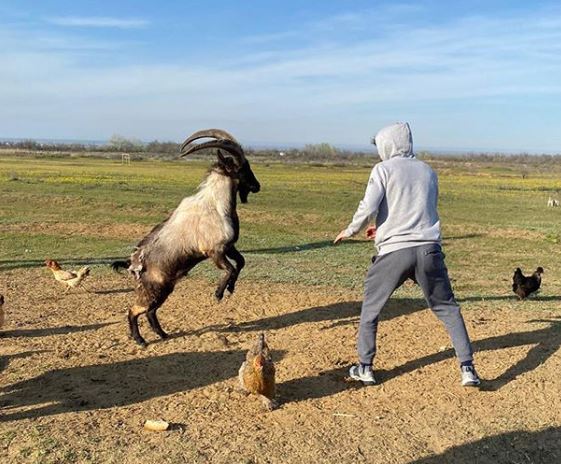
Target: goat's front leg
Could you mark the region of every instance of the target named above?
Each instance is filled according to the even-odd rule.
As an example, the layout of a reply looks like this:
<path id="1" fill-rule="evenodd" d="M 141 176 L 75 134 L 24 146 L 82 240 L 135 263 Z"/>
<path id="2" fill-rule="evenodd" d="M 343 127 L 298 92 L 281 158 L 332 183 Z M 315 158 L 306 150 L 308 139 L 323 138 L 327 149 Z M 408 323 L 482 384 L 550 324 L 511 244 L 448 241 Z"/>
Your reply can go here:
<path id="1" fill-rule="evenodd" d="M 227 289 L 230 293 L 234 293 L 235 285 L 241 271 L 245 265 L 245 260 L 241 253 L 233 246 L 226 251 L 226 256 L 231 259 L 236 263 L 236 272 L 232 276 L 227 285 Z"/>
<path id="2" fill-rule="evenodd" d="M 234 275 L 236 274 L 236 270 L 227 258 L 224 252 L 220 253 L 217 253 L 212 256 L 212 259 L 216 266 L 220 269 L 226 270 L 226 275 L 221 279 L 217 288 L 215 292 L 215 298 L 219 301 L 223 298 L 226 287 L 229 283 Z"/>

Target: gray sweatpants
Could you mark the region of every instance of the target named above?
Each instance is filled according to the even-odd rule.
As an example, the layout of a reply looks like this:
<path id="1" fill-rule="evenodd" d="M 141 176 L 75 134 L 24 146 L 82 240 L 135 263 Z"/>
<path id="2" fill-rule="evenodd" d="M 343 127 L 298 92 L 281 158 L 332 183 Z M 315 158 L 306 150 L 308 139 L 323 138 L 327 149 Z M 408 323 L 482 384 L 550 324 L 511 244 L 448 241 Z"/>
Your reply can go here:
<path id="1" fill-rule="evenodd" d="M 376 353 L 376 336 L 380 312 L 394 291 L 405 282 L 406 278 L 414 278 L 421 288 L 428 305 L 436 315 L 444 324 L 453 344 L 457 357 L 460 362 L 472 361 L 473 357 L 473 351 L 460 309 L 455 300 L 444 261 L 444 255 L 440 245 L 435 243 L 402 249 L 377 257 L 369 269 L 365 281 L 365 288 L 358 335 L 358 347 L 359 361 L 364 364 L 371 364 Z"/>

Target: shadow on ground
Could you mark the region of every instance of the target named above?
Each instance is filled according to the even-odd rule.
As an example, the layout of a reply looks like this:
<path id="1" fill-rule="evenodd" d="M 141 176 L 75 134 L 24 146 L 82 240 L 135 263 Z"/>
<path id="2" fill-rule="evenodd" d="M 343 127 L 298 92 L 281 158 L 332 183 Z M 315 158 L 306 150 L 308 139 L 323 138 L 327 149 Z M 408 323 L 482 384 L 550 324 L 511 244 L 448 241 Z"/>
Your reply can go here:
<path id="1" fill-rule="evenodd" d="M 526 299 L 522 301 L 513 293 L 510 295 L 499 295 L 479 296 L 461 297 L 457 298 L 458 303 L 469 302 L 499 301 L 508 301 L 519 302 L 522 306 L 525 302 L 538 301 L 561 301 L 561 296 L 555 295 L 532 295 Z"/>
<path id="2" fill-rule="evenodd" d="M 37 350 L 33 351 L 22 352 L 15 354 L 4 355 L 0 355 L 0 373 L 6 369 L 11 360 L 21 358 L 26 358 L 32 356 L 36 354 L 40 354 L 49 351 L 47 350 Z"/>
<path id="3" fill-rule="evenodd" d="M 53 327 L 34 329 L 19 329 L 0 332 L 0 338 L 33 337 L 39 337 L 57 335 L 63 335 L 71 333 L 86 331 L 96 330 L 109 325 L 117 324 L 119 322 L 105 322 L 107 323 L 102 323 L 79 326 L 68 326 Z"/>
<path id="4" fill-rule="evenodd" d="M 456 240 L 460 240 L 474 238 L 478 238 L 484 236 L 483 234 L 477 233 L 473 233 L 469 234 L 455 236 L 451 236 L 445 237 L 443 239 L 443 244 L 446 244 L 447 241 Z"/>
<path id="5" fill-rule="evenodd" d="M 63 267 L 66 265 L 109 265 L 114 261 L 123 259 L 123 256 L 118 256 L 114 257 L 94 258 L 67 258 L 69 259 L 62 258 L 57 260 Z M 39 260 L 0 260 L 0 271 L 24 268 L 44 267 L 45 263 L 44 258 Z"/>
<path id="6" fill-rule="evenodd" d="M 190 335 L 199 335 L 209 332 L 239 332 L 275 330 L 306 323 L 329 322 L 322 330 L 324 330 L 339 326 L 358 323 L 361 307 L 361 301 L 350 301 L 324 306 L 308 308 L 298 311 L 236 324 L 219 324 L 205 327 L 192 331 L 186 331 L 175 334 L 174 338 Z M 394 298 L 387 303 L 381 314 L 381 320 L 388 320 L 405 315 L 427 308 L 426 300 L 413 298 Z"/>
<path id="7" fill-rule="evenodd" d="M 130 288 L 107 289 L 103 290 L 92 290 L 91 293 L 103 295 L 109 294 L 128 293 L 133 292 L 135 288 L 128 287 Z"/>
<path id="8" fill-rule="evenodd" d="M 268 254 L 275 254 L 294 253 L 324 248 L 333 247 L 334 245 L 332 240 L 327 240 L 325 241 L 312 242 L 295 245 L 275 247 L 255 249 L 240 250 L 243 252 L 241 253 L 255 254 L 259 253 Z M 346 246 L 352 246 L 364 244 L 369 244 L 374 246 L 374 240 L 348 240 L 339 243 L 337 247 Z M 444 244 L 450 240 L 455 240 L 475 238 L 482 236 L 482 234 L 477 234 L 470 234 L 448 237 L 444 239 Z"/>
<path id="9" fill-rule="evenodd" d="M 475 351 L 495 350 L 528 345 L 532 346 L 529 350 L 525 358 L 512 365 L 496 379 L 483 379 L 481 390 L 494 391 L 527 372 L 534 370 L 542 364 L 561 347 L 561 321 L 551 320 L 536 320 L 528 322 L 550 322 L 549 326 L 542 329 L 498 336 L 476 341 L 473 343 Z M 283 383 L 278 390 L 285 392 L 284 402 L 296 402 L 329 396 L 351 388 L 356 388 L 358 384 L 345 382 L 349 365 L 322 372 L 318 376 L 314 376 L 296 379 Z M 375 370 L 376 380 L 380 384 L 399 376 L 455 356 L 454 351 L 450 349 L 417 359 L 406 363 L 391 370 Z M 435 462 L 457 462 L 453 460 L 448 461 L 444 460 Z"/>
<path id="10" fill-rule="evenodd" d="M 194 352 L 176 353 L 115 363 L 84 366 L 50 371 L 36 377 L 1 388 L 0 403 L 1 412 L 0 422 L 32 418 L 74 411 L 96 410 L 137 403 L 150 399 L 205 386 L 235 377 L 246 353 L 236 350 L 216 352 Z M 283 352 L 274 352 L 275 359 L 282 357 Z"/>
<path id="11" fill-rule="evenodd" d="M 278 386 L 278 390 L 281 394 L 281 403 L 290 403 L 325 397 L 337 394 L 346 390 L 362 388 L 361 384 L 355 381 L 350 382 L 346 380 L 348 373 L 349 366 L 347 366 L 321 372 L 316 376 L 311 376 L 295 379 L 285 382 Z"/>
<path id="12" fill-rule="evenodd" d="M 275 254 L 294 253 L 330 247 L 334 247 L 335 246 L 332 240 L 328 240 L 326 241 L 313 242 L 294 245 L 277 247 L 243 250 L 239 250 L 243 253 L 252 254 L 256 254 L 260 253 L 265 254 Z M 367 240 L 348 240 L 338 244 L 337 247 L 344 246 L 351 246 L 369 243 L 373 246 L 373 241 Z"/>
<path id="13" fill-rule="evenodd" d="M 487 437 L 476 441 L 453 447 L 440 454 L 413 461 L 408 464 L 440 464 L 444 463 L 467 464 L 502 464 L 521 463 L 544 464 L 557 464 L 561 462 L 561 427 L 550 427 L 542 430 L 531 432 L 520 430 Z"/>
<path id="14" fill-rule="evenodd" d="M 530 347 L 525 357 L 512 365 L 498 377 L 494 379 L 482 379 L 481 390 L 495 391 L 522 375 L 535 369 L 541 365 L 561 347 L 561 320 L 554 319 L 546 320 L 532 320 L 527 323 L 550 323 L 547 327 L 532 331 L 516 332 L 474 341 L 473 346 L 475 352 L 526 346 Z M 432 354 L 406 363 L 391 370 L 386 371 L 382 370 L 376 371 L 378 379 L 382 382 L 444 360 L 455 357 L 454 351 L 451 349 Z"/>

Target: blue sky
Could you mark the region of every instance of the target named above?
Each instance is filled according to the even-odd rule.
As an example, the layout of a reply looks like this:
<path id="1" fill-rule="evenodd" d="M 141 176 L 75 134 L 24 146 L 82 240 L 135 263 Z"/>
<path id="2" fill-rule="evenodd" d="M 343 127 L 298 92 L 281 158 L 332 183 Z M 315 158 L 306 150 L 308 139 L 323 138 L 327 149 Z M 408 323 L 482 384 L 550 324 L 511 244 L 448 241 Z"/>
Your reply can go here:
<path id="1" fill-rule="evenodd" d="M 326 142 L 342 146 L 365 145 L 378 128 L 396 121 L 410 121 L 418 148 L 561 152 L 561 5 L 557 2 L 499 1 L 464 1 L 381 2 L 353 0 L 281 1 L 60 1 L 0 1 L 0 137 L 104 140 L 115 134 L 146 140 L 181 140 L 192 131 L 208 127 L 222 127 L 234 133 L 243 143 L 279 145 Z"/>

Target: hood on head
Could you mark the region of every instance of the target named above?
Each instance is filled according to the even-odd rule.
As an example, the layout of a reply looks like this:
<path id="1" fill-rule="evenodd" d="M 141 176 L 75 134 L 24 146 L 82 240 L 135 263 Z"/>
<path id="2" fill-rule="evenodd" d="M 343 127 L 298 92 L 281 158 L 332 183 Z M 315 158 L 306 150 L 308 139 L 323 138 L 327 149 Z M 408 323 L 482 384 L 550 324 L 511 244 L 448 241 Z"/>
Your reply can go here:
<path id="1" fill-rule="evenodd" d="M 415 155 L 413 151 L 413 144 L 411 131 L 408 123 L 396 123 L 380 130 L 375 137 L 374 140 L 379 155 L 383 162 L 395 157 L 413 158 Z"/>

